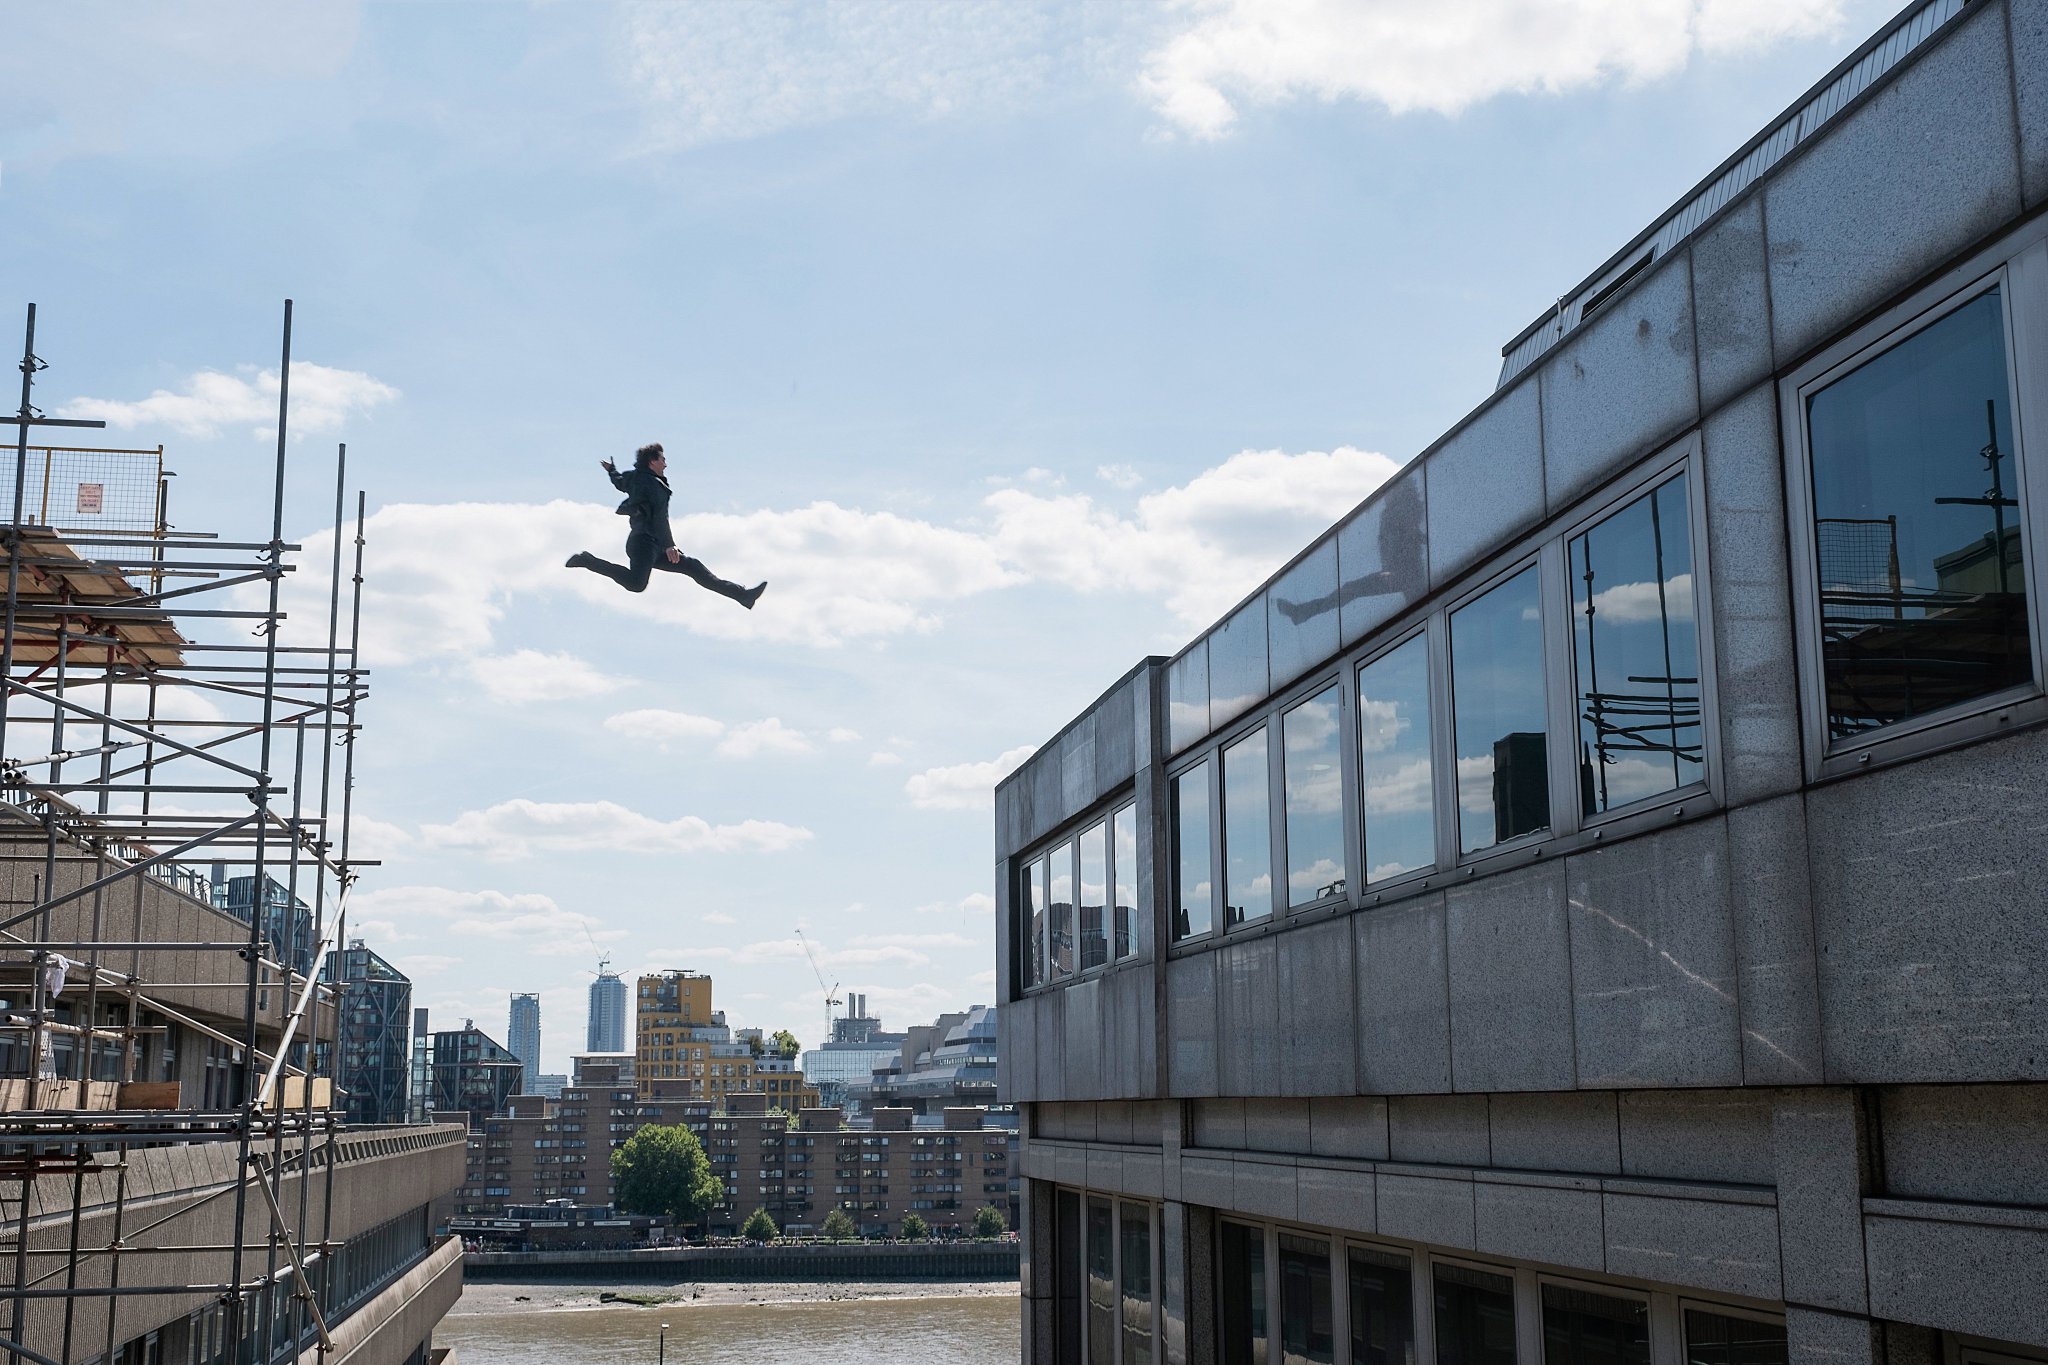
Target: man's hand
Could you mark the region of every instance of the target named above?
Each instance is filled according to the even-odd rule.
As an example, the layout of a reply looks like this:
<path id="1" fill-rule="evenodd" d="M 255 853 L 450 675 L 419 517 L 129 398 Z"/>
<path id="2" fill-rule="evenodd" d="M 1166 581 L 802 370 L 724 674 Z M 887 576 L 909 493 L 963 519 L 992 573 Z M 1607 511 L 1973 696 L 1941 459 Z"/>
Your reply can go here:
<path id="1" fill-rule="evenodd" d="M 608 458 L 600 459 L 600 466 L 609 474 L 616 474 L 616 467 L 613 461 Z"/>
<path id="2" fill-rule="evenodd" d="M 682 557 L 682 553 L 679 547 L 671 546 L 666 550 L 666 556 L 669 563 L 679 563 Z"/>

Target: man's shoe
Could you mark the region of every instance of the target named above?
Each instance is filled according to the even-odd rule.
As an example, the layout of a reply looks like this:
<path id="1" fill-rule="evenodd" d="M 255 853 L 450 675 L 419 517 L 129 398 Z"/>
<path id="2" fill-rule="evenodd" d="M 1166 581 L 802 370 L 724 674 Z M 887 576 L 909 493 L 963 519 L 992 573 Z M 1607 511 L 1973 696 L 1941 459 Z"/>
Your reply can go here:
<path id="1" fill-rule="evenodd" d="M 565 562 L 565 567 L 574 568 L 587 568 L 592 561 L 592 556 L 587 552 L 579 551 L 569 556 Z"/>
<path id="2" fill-rule="evenodd" d="M 752 610 L 768 584 L 764 581 L 750 589 L 746 590 L 740 600 L 742 605 L 748 609 Z"/>

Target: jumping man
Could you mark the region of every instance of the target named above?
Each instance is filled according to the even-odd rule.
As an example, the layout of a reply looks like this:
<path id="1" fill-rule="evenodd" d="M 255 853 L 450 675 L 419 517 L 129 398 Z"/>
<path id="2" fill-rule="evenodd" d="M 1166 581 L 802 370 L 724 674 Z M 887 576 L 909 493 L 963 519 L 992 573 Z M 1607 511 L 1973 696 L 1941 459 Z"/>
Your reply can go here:
<path id="1" fill-rule="evenodd" d="M 630 518 L 626 547 L 628 565 L 623 567 L 581 551 L 567 558 L 566 567 L 586 569 L 612 579 L 629 592 L 644 592 L 653 569 L 684 574 L 705 588 L 730 598 L 751 610 L 766 587 L 765 581 L 749 589 L 715 576 L 702 562 L 685 554 L 675 545 L 667 513 L 672 491 L 665 477 L 666 460 L 659 442 L 638 449 L 634 468 L 622 474 L 609 459 L 599 461 L 616 489 L 627 495 L 616 511 Z"/>

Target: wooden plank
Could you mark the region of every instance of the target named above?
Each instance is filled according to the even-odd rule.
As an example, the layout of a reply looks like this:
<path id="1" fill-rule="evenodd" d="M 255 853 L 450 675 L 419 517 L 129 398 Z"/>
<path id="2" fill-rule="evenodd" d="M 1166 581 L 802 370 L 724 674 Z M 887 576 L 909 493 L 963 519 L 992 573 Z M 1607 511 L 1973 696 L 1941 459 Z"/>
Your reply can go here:
<path id="1" fill-rule="evenodd" d="M 179 1082 L 132 1082 L 120 1085 L 117 1107 L 123 1110 L 169 1110 L 180 1107 L 181 1087 Z"/>

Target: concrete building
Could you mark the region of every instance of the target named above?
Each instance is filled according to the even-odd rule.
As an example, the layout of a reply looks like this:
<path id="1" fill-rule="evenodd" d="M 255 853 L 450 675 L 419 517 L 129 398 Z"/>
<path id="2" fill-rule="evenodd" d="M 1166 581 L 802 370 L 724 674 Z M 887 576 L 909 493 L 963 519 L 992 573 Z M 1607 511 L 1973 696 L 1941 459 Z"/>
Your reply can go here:
<path id="1" fill-rule="evenodd" d="M 328 955 L 322 979 L 339 986 L 338 1064 L 333 1073 L 343 1093 L 342 1104 L 352 1124 L 396 1124 L 409 1122 L 411 984 L 408 978 L 357 938 L 346 948 Z"/>
<path id="2" fill-rule="evenodd" d="M 472 1131 L 490 1116 L 504 1111 L 509 1098 L 519 1093 L 524 1068 L 520 1060 L 474 1025 L 474 1021 L 465 1020 L 462 1030 L 436 1031 L 432 1036 L 431 1094 L 434 1113 L 466 1112 Z"/>
<path id="3" fill-rule="evenodd" d="M 1003 1096 L 1024 1110 L 1026 1361 L 1716 1362 L 1940 1365 L 2048 1359 L 2048 920 L 2042 535 L 2048 502 L 2048 2 L 1936 0 L 1907 10 L 1506 347 L 1498 390 L 1175 658 L 1142 660 L 996 791 Z"/>
<path id="4" fill-rule="evenodd" d="M 532 993 L 516 993 L 511 996 L 507 1032 L 509 1051 L 522 1062 L 522 1093 L 536 1093 L 540 1060 L 540 996 Z"/>
<path id="5" fill-rule="evenodd" d="M 609 970 L 609 959 L 600 962 L 599 970 L 589 989 L 585 1052 L 590 1053 L 620 1053 L 628 1050 L 628 990 L 622 978 Z"/>
<path id="6" fill-rule="evenodd" d="M 737 1037 L 727 1025 L 724 1013 L 713 1008 L 713 979 L 704 973 L 669 970 L 638 978 L 635 1023 L 635 1074 L 641 1095 L 707 1099 L 718 1106 L 727 1094 L 762 1090 L 780 1107 L 791 1111 L 818 1104 L 818 1096 L 794 1061 L 782 1057 L 766 1044 L 759 1029 L 741 1030 Z"/>
<path id="7" fill-rule="evenodd" d="M 912 1027 L 892 1055 L 874 1067 L 865 1083 L 851 1088 L 853 1102 L 867 1109 L 901 1107 L 932 1116 L 950 1107 L 992 1104 L 997 1096 L 998 1033 L 996 1009 L 978 1004 L 963 1012 L 943 1014 L 932 1024 Z"/>

